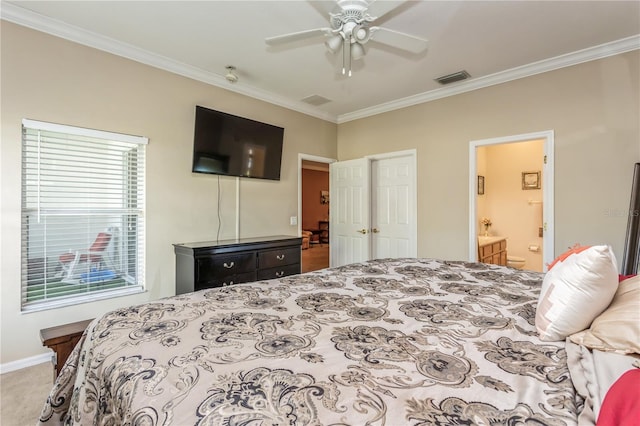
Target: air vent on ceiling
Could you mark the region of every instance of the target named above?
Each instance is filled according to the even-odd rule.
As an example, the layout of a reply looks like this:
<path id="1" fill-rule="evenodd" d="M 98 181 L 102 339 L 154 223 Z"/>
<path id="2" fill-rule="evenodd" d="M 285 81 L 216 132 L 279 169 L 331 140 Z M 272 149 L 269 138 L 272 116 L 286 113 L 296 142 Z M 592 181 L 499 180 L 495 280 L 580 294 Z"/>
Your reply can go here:
<path id="1" fill-rule="evenodd" d="M 436 78 L 435 81 L 439 82 L 439 83 L 444 85 L 452 83 L 459 81 L 464 80 L 470 77 L 470 75 L 467 71 L 463 70 L 458 72 Z"/>
<path id="2" fill-rule="evenodd" d="M 332 101 L 319 95 L 310 95 L 310 96 L 303 98 L 302 101 L 303 102 L 316 106 L 318 106 Z"/>

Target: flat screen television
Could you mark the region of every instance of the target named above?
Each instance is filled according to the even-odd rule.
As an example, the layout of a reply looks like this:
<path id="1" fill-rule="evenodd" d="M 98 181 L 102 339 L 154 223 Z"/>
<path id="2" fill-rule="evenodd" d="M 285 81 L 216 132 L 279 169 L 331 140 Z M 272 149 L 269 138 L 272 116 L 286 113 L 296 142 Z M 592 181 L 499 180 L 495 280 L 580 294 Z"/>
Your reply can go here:
<path id="1" fill-rule="evenodd" d="M 200 106 L 196 106 L 192 172 L 275 180 L 280 180 L 281 161 L 282 153 L 284 129 L 280 127 L 221 112 L 213 110 Z"/>

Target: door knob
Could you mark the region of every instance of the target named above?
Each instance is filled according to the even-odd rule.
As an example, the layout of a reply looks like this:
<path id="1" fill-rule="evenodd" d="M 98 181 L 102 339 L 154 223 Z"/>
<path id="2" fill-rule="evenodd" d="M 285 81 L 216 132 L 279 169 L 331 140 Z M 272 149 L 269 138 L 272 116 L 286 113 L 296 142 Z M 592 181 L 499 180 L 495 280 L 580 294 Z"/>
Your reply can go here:
<path id="1" fill-rule="evenodd" d="M 373 228 L 372 231 L 373 233 L 377 233 L 381 232 L 376 228 Z"/>
<path id="2" fill-rule="evenodd" d="M 367 230 L 366 229 L 363 229 L 356 231 L 362 234 L 366 234 L 367 232 Z"/>

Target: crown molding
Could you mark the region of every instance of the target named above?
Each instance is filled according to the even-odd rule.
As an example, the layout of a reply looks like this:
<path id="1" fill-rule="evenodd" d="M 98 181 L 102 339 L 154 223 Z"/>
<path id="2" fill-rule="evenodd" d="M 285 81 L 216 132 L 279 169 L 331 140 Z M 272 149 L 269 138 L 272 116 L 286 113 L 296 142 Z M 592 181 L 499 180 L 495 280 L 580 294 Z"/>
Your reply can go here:
<path id="1" fill-rule="evenodd" d="M 445 87 L 399 99 L 337 116 L 320 110 L 300 101 L 293 101 L 277 94 L 241 83 L 230 83 L 221 75 L 206 71 L 136 47 L 65 23 L 36 13 L 2 1 L 0 13 L 2 19 L 65 39 L 192 79 L 292 110 L 327 121 L 339 124 L 415 105 L 440 99 L 574 65 L 640 49 L 640 34 L 623 39 L 548 59 L 462 82 L 450 87 Z"/>
<path id="2" fill-rule="evenodd" d="M 5 2 L 1 2 L 0 17 L 4 20 L 90 47 L 94 48 L 160 69 L 247 96 L 324 120 L 336 123 L 337 116 L 320 110 L 302 102 L 291 100 L 279 95 L 248 85 L 240 83 L 230 83 L 221 75 L 200 69 L 145 50 L 117 40 L 88 31 Z"/>
<path id="3" fill-rule="evenodd" d="M 338 124 L 363 118 L 455 95 L 527 77 L 546 72 L 631 51 L 640 49 L 640 35 L 635 35 L 630 37 L 563 55 L 539 61 L 486 76 L 468 80 L 450 87 L 446 87 L 418 94 L 338 116 Z"/>

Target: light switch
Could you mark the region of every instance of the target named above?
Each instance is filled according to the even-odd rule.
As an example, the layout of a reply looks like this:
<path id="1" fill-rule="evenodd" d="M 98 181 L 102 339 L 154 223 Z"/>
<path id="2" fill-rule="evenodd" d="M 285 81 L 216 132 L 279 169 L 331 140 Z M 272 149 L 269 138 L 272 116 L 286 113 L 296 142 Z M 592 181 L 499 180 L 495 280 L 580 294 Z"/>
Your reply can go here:
<path id="1" fill-rule="evenodd" d="M 293 226 L 297 225 L 297 216 L 291 216 L 290 219 L 290 225 Z"/>

